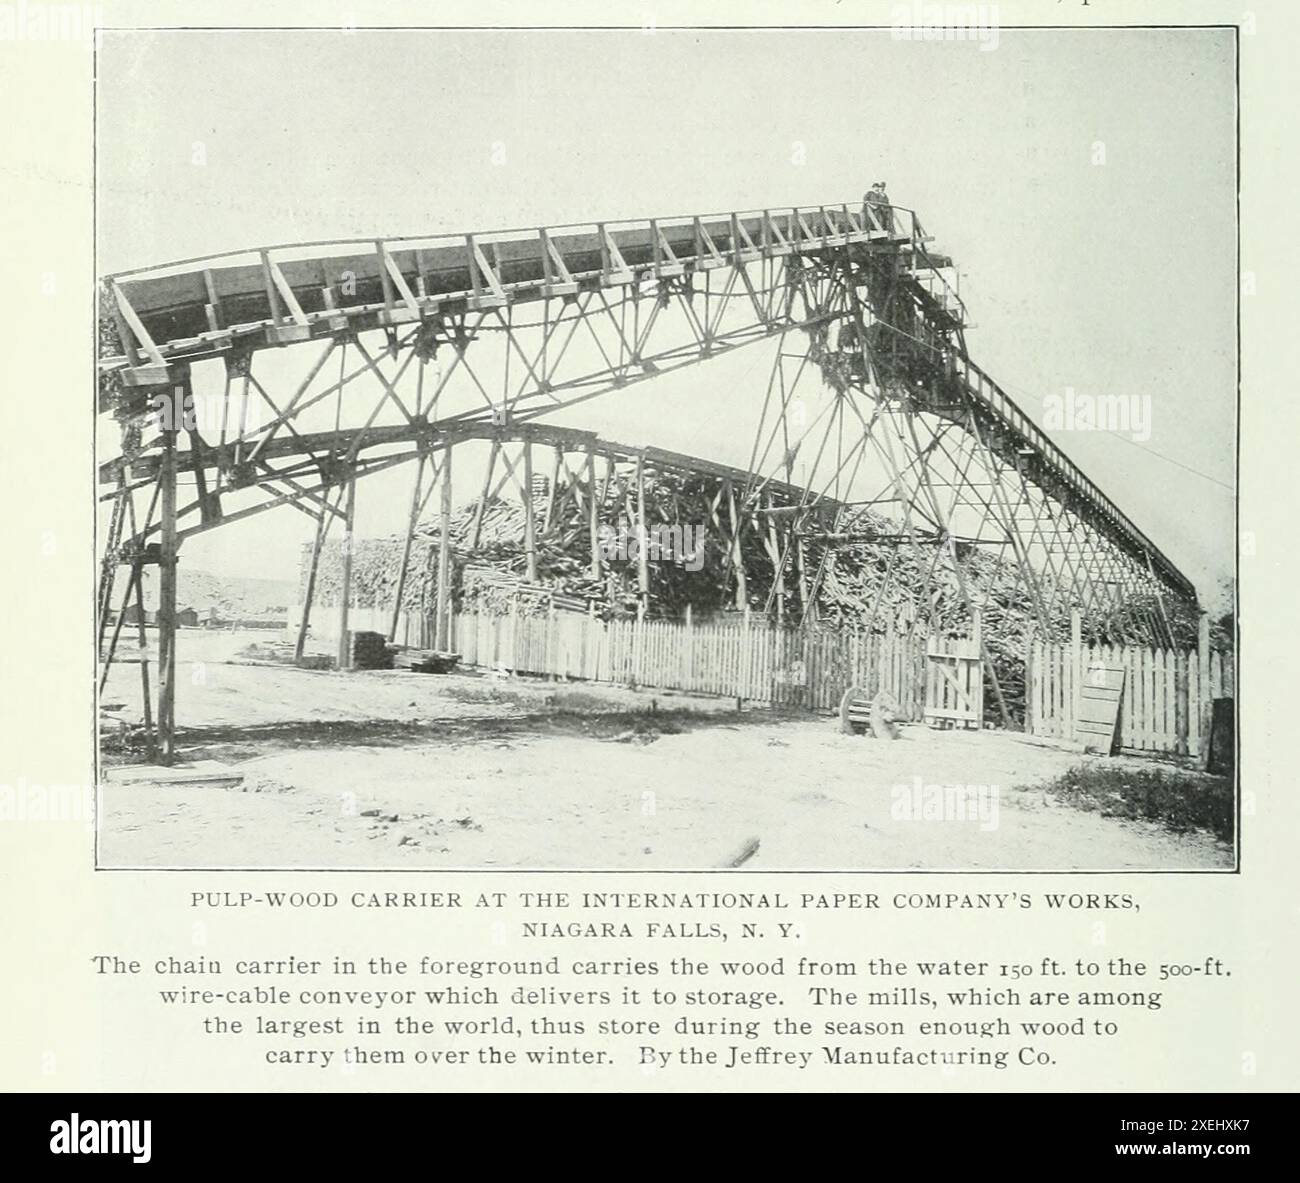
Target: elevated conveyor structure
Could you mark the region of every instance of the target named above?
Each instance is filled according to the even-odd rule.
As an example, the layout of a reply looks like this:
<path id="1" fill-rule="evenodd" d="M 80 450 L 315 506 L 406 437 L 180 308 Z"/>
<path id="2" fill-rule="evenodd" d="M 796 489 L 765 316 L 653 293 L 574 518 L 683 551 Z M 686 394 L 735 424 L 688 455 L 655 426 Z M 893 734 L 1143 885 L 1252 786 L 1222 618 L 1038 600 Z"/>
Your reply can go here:
<path id="1" fill-rule="evenodd" d="M 447 236 L 290 244 L 193 259 L 104 278 L 101 288 L 100 412 L 117 419 L 122 445 L 98 470 L 113 517 L 106 533 L 99 601 L 101 634 L 120 635 L 144 566 L 160 565 L 158 733 L 167 758 L 174 726 L 175 566 L 185 539 L 288 504 L 318 521 L 350 520 L 358 479 L 412 461 L 417 471 L 412 522 L 440 480 L 444 521 L 449 510 L 452 452 L 471 445 L 489 449 L 484 494 L 496 479 L 530 490 L 536 451 L 553 453 L 553 470 L 590 516 L 593 570 L 598 570 L 597 527 L 611 516 L 646 526 L 642 482 L 658 470 L 693 473 L 715 488 L 710 524 L 728 553 L 735 605 L 792 619 L 815 613 L 817 586 L 838 545 L 868 537 L 911 549 L 923 571 L 950 570 L 975 608 L 962 571 L 972 549 L 990 549 L 1016 569 L 1036 625 L 1051 634 L 1077 609 L 1089 636 L 1162 645 L 1195 635 L 1194 587 L 1115 503 L 969 358 L 955 268 L 906 207 L 842 204 Z M 589 400 L 625 398 L 642 383 L 765 341 L 771 364 L 734 431 L 752 443 L 727 463 L 638 444 L 616 444 L 577 425 Z M 929 578 L 912 590 L 920 619 L 934 602 Z M 760 541 L 767 567 L 757 571 L 746 556 Z M 114 593 L 123 566 L 128 573 L 120 608 Z M 101 455 L 116 430 L 101 423 Z"/>

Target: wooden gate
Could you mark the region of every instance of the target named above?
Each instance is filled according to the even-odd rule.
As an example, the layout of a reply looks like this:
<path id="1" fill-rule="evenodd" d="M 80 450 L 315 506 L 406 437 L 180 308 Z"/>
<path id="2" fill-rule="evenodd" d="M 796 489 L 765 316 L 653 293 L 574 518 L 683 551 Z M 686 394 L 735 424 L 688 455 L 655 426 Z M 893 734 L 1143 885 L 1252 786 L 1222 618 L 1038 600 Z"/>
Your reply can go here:
<path id="1" fill-rule="evenodd" d="M 925 722 L 979 729 L 983 724 L 983 670 L 980 641 L 976 639 L 931 638 L 927 644 Z"/>
<path id="2" fill-rule="evenodd" d="M 1126 667 L 1114 664 L 1109 665 L 1098 661 L 1090 663 L 1088 671 L 1079 689 L 1075 734 L 1083 743 L 1085 751 L 1109 755 L 1118 750 L 1120 743 L 1118 731 L 1119 717 L 1127 675 Z"/>

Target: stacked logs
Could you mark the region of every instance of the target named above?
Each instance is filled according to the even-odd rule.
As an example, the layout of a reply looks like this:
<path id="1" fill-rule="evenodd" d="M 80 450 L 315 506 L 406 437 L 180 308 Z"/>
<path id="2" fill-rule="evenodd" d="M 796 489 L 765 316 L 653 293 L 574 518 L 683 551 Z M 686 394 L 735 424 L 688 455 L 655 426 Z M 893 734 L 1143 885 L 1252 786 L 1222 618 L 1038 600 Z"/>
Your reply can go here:
<path id="1" fill-rule="evenodd" d="M 1046 624 L 1038 618 L 1019 567 L 987 549 L 941 546 L 936 538 L 904 536 L 898 524 L 867 510 L 835 523 L 835 535 L 806 533 L 800 570 L 790 559 L 779 573 L 757 527 L 741 536 L 750 612 L 795 620 L 812 617 L 821 623 L 868 630 L 924 628 L 932 634 L 964 636 L 971 626 L 966 596 L 981 609 L 984 645 L 1010 716 L 1022 719 L 1025 699 L 1024 657 L 1032 626 L 1039 640 L 1062 642 L 1070 637 L 1070 609 L 1065 596 Z M 635 613 L 638 607 L 636 558 L 605 554 L 599 580 L 592 576 L 589 527 L 585 516 L 568 499 L 558 499 L 549 528 L 536 527 L 536 582 L 528 582 L 523 506 L 516 500 L 492 499 L 480 511 L 476 501 L 461 506 L 451 518 L 452 580 L 450 599 L 457 611 L 544 613 L 559 596 L 609 617 Z M 665 560 L 650 565 L 652 615 L 679 618 L 689 605 L 697 619 L 734 609 L 734 581 L 726 546 L 708 531 L 699 565 Z M 704 476 L 658 473 L 646 480 L 647 517 L 652 521 L 696 526 L 709 522 L 717 502 L 717 484 Z M 397 587 L 404 538 L 397 536 L 354 542 L 352 575 L 354 604 L 390 609 Z M 426 520 L 414 532 L 403 594 L 403 610 L 431 617 L 437 602 L 438 523 Z M 336 540 L 324 548 L 317 575 L 316 604 L 337 604 L 342 549 Z M 610 502 L 601 514 L 604 522 L 627 525 L 629 507 Z M 985 696 L 991 719 L 1001 720 L 991 686 Z M 1112 639 L 1122 640 L 1126 621 L 1113 621 Z M 802 612 L 801 596 L 810 598 L 810 612 Z M 304 587 L 310 551 L 308 546 L 303 563 Z M 1134 603 L 1127 611 L 1140 614 L 1143 605 Z"/>

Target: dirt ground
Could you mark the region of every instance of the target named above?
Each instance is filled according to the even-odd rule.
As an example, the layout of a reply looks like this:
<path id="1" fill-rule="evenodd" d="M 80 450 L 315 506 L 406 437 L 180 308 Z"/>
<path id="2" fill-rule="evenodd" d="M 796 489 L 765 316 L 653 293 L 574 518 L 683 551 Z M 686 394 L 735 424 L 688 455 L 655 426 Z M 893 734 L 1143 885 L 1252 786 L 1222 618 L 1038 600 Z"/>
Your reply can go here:
<path id="1" fill-rule="evenodd" d="M 512 680 L 468 674 L 437 676 L 394 671 L 343 674 L 227 663 L 248 637 L 182 633 L 177 712 L 181 760 L 216 759 L 244 775 L 239 788 L 106 783 L 100 793 L 100 866 L 213 867 L 684 869 L 726 868 L 758 842 L 743 869 L 1179 869 L 1231 867 L 1232 849 L 1206 833 L 1174 834 L 1157 825 L 1077 810 L 1035 787 L 1095 758 L 1014 733 L 939 731 L 912 724 L 893 742 L 841 735 L 831 718 L 734 711 L 736 703 L 614 688 Z M 980 818 L 907 816 L 932 786 L 988 786 Z M 110 674 L 103 701 L 124 703 L 131 718 L 139 703 L 139 667 L 120 664 Z M 114 764 L 112 728 L 105 733 L 106 764 Z"/>

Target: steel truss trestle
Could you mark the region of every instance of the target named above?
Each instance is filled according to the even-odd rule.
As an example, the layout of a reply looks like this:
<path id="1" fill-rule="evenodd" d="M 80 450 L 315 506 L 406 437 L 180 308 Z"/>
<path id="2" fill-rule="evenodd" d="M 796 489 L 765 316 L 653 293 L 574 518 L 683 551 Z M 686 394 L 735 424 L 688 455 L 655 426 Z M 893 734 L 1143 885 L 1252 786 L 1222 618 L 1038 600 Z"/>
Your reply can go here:
<path id="1" fill-rule="evenodd" d="M 349 533 L 359 481 L 402 464 L 415 468 L 407 538 L 439 489 L 442 564 L 447 564 L 453 450 L 487 449 L 482 499 L 510 485 L 529 508 L 525 543 L 534 576 L 538 540 L 558 530 L 584 530 L 594 576 L 601 574 L 600 526 L 615 521 L 645 529 L 652 514 L 701 510 L 721 556 L 728 604 L 790 621 L 818 619 L 834 601 L 848 547 L 884 547 L 912 572 L 901 586 L 892 556 L 877 591 L 856 617 L 871 624 L 903 595 L 917 620 L 935 619 L 954 590 L 968 611 L 1010 596 L 1006 579 L 1043 636 L 1057 635 L 1077 611 L 1090 638 L 1163 645 L 1195 636 L 1196 604 L 1193 586 L 968 356 L 954 271 L 906 208 L 839 205 L 444 238 L 282 247 L 198 260 L 105 280 L 100 401 L 120 424 L 122 451 L 99 468 L 111 510 L 99 595 L 99 625 L 109 661 L 134 606 L 143 619 L 142 571 L 160 566 L 158 734 L 166 760 L 174 731 L 176 559 L 186 539 L 287 505 L 316 521 L 316 555 L 332 523 Z M 747 463 L 727 464 L 650 447 L 620 444 L 568 425 L 581 405 L 764 341 L 772 357 L 756 408 Z M 662 488 L 666 473 L 704 497 L 669 510 L 647 488 Z M 653 574 L 642 564 L 635 581 L 643 610 L 654 600 Z M 538 463 L 548 475 L 543 507 L 532 498 Z M 285 379 L 286 358 L 302 357 L 296 376 Z M 142 662 L 144 702 L 150 703 L 149 666 Z M 120 602 L 114 591 L 119 567 L 127 572 Z M 448 604 L 439 600 L 440 637 Z"/>

